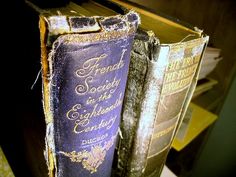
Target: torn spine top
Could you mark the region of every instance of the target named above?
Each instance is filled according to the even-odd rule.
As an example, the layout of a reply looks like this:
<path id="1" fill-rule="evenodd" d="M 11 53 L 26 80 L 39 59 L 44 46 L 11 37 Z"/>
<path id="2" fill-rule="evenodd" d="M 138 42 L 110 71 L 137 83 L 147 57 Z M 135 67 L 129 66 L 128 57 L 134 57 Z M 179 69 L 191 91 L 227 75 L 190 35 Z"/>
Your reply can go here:
<path id="1" fill-rule="evenodd" d="M 68 15 L 63 15 L 63 11 L 53 10 L 51 11 L 41 11 L 39 23 L 40 28 L 41 50 L 42 75 L 43 83 L 43 101 L 45 117 L 47 127 L 45 140 L 46 146 L 45 157 L 47 161 L 49 172 L 49 176 L 77 176 L 81 175 L 92 176 L 110 176 L 111 167 L 119 121 L 121 106 L 119 100 L 123 99 L 124 92 L 127 76 L 131 46 L 135 31 L 139 23 L 139 16 L 134 12 L 129 12 L 125 15 L 119 15 L 108 17 L 95 16 L 89 17 L 72 15 L 74 10 Z M 98 126 L 102 129 L 102 133 L 100 137 L 101 141 L 83 146 L 81 142 L 86 139 L 90 140 L 96 135 L 100 133 L 95 127 L 93 134 L 85 133 L 83 137 L 76 128 L 80 126 L 79 121 L 79 117 L 74 118 L 68 117 L 70 111 L 74 111 L 74 115 L 83 113 L 75 105 L 80 105 L 85 108 L 83 111 L 95 110 L 99 106 L 104 107 L 109 105 L 103 101 L 99 102 L 97 106 L 85 102 L 90 98 L 99 98 L 99 94 L 95 96 L 91 94 L 81 96 L 77 93 L 81 90 L 75 91 L 79 83 L 84 82 L 85 86 L 91 81 L 95 86 L 113 79 L 114 83 L 116 78 L 120 79 L 120 83 L 118 83 L 116 93 L 111 93 L 106 101 L 114 105 L 114 109 L 106 114 L 102 115 L 97 114 L 97 119 L 92 120 L 87 124 L 93 127 Z M 107 74 L 100 72 L 101 76 L 94 75 L 92 80 L 88 81 L 88 77 L 79 77 L 76 73 L 80 67 L 85 66 L 87 59 L 99 58 L 99 57 L 107 59 L 99 64 L 102 68 L 107 65 L 120 66 L 119 61 L 123 63 L 122 67 Z M 105 126 L 104 121 L 111 122 L 111 116 L 117 117 L 115 122 L 110 129 L 104 130 L 100 127 Z M 99 124 L 99 119 L 105 120 Z M 60 14 L 53 15 L 53 11 Z M 101 152 L 102 156 L 96 157 Z M 80 127 L 86 128 L 85 125 Z"/>

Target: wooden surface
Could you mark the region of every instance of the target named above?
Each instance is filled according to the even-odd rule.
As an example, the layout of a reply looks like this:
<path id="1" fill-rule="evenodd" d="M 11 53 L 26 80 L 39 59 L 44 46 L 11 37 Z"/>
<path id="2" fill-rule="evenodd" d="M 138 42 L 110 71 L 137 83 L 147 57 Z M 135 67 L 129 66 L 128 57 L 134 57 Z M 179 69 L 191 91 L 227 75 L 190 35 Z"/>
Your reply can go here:
<path id="1" fill-rule="evenodd" d="M 190 103 L 190 106 L 192 110 L 192 117 L 189 123 L 187 132 L 186 133 L 186 134 L 182 140 L 175 138 L 172 144 L 172 146 L 175 150 L 179 151 L 183 149 L 185 147 L 192 141 L 202 132 L 208 127 L 217 119 L 217 115 L 214 114 L 196 105 L 197 104 Z"/>

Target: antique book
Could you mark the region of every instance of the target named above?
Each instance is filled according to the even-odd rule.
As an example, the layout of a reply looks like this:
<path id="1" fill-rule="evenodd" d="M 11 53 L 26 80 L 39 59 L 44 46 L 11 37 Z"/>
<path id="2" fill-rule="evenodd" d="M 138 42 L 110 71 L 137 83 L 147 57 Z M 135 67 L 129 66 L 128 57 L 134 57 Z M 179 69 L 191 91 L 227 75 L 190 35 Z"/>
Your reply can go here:
<path id="1" fill-rule="evenodd" d="M 198 77 L 203 54 L 209 38 L 200 30 L 165 17 L 145 9 L 123 1 L 112 0 L 112 2 L 129 9 L 132 9 L 139 13 L 141 18 L 141 29 L 136 34 L 132 51 L 128 78 L 122 111 L 121 128 L 121 136 L 118 149 L 118 170 L 117 174 L 120 176 L 137 177 L 156 177 L 160 175 L 172 143 L 174 137 L 182 121 L 188 106 L 197 82 Z"/>
<path id="2" fill-rule="evenodd" d="M 90 12 L 71 2 L 65 7 L 45 9 L 41 9 L 29 2 L 27 3 L 40 13 L 39 18 L 41 49 L 42 79 L 43 83 L 43 102 L 46 124 L 47 125 L 45 138 L 46 144 L 45 156 L 47 163 L 50 177 L 75 176 L 110 177 L 114 152 L 120 120 L 120 116 L 128 72 L 131 51 L 133 40 L 139 21 L 139 16 L 134 12 L 130 11 L 123 15 L 119 15 L 106 17 L 102 16 L 92 16 Z"/>

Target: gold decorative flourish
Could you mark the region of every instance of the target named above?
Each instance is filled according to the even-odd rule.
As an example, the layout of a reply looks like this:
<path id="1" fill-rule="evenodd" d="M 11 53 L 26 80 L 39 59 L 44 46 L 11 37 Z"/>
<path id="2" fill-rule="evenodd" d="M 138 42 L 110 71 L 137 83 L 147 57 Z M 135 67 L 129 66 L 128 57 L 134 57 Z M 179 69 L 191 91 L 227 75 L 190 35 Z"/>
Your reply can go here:
<path id="1" fill-rule="evenodd" d="M 105 158 L 107 151 L 111 148 L 114 143 L 116 135 L 115 136 L 111 136 L 113 137 L 108 141 L 104 143 L 104 146 L 98 145 L 96 145 L 92 146 L 90 151 L 84 150 L 78 152 L 74 151 L 70 152 L 64 152 L 62 151 L 58 152 L 68 157 L 69 157 L 72 162 L 82 163 L 83 167 L 84 168 L 88 170 L 91 174 L 96 172 L 98 167 L 102 164 Z"/>

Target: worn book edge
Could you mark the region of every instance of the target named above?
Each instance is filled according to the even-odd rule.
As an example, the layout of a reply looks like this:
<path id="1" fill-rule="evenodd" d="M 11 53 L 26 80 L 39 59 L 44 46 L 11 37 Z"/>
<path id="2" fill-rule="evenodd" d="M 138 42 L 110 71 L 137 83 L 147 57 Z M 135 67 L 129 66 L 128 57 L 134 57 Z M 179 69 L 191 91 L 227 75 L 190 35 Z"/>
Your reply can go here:
<path id="1" fill-rule="evenodd" d="M 188 41 L 182 42 L 166 45 L 160 44 L 155 47 L 159 50 L 155 50 L 155 57 L 148 65 L 149 71 L 146 75 L 146 79 L 148 80 L 143 87 L 145 88 L 143 93 L 144 97 L 141 102 L 141 109 L 144 116 L 140 115 L 140 119 L 138 120 L 136 132 L 134 143 L 132 146 L 132 154 L 129 159 L 130 163 L 127 168 L 128 176 L 141 176 L 145 169 L 147 159 L 146 159 L 152 135 L 152 131 L 147 130 L 149 129 L 153 129 L 156 120 L 151 117 L 155 117 L 156 112 L 154 107 L 159 105 L 155 103 L 154 104 L 155 100 L 159 102 L 157 93 L 151 93 L 157 91 L 157 89 L 152 89 L 153 80 L 156 75 L 161 72 L 154 67 L 156 66 L 151 66 L 153 61 L 155 64 L 155 61 L 162 63 L 163 66 L 170 61 L 160 61 L 167 58 L 168 58 L 170 48 L 182 47 L 185 48 L 185 46 L 194 46 L 202 43 L 207 41 L 209 37 L 203 37 L 196 39 Z M 188 100 L 191 96 L 191 93 L 182 107 L 184 107 L 189 103 Z M 149 99 L 152 100 L 152 110 L 148 106 Z M 200 61 L 198 64 L 198 68 L 195 72 L 195 76 L 199 71 Z M 192 90 L 194 88 L 194 84 L 190 86 L 188 90 Z M 179 114 L 184 114 L 181 109 Z M 149 90 L 151 94 L 145 92 Z M 148 117 L 153 114 L 150 118 L 146 118 Z M 148 110 L 145 114 L 145 110 Z M 175 123 L 175 128 L 177 127 Z M 122 168 L 122 164 L 120 167 Z M 122 142 L 122 137 L 121 140 Z M 124 147 L 119 147 L 122 148 Z"/>
<path id="2" fill-rule="evenodd" d="M 49 176 L 52 177 L 57 176 L 56 172 L 57 170 L 57 164 L 55 152 L 54 132 L 53 121 L 53 117 L 52 102 L 50 97 L 51 93 L 50 87 L 52 83 L 50 82 L 52 75 L 52 62 L 50 58 L 53 54 L 53 50 L 51 51 L 48 50 L 47 42 L 48 28 L 46 27 L 50 26 L 49 18 L 45 18 L 45 15 L 40 15 L 39 22 L 40 33 L 41 49 L 42 76 L 43 86 L 43 104 L 45 116 L 46 125 L 47 123 L 45 142 L 46 140 L 46 148 L 44 152 L 48 167 L 49 172 Z M 83 34 L 86 30 L 86 25 L 84 29 L 75 31 L 71 31 L 72 28 L 64 28 L 70 31 L 65 30 L 61 31 L 60 28 L 60 20 L 65 18 L 62 16 L 53 16 L 56 17 L 52 20 L 59 20 L 59 26 L 55 26 L 53 30 L 49 31 L 54 35 L 63 34 L 61 38 L 64 38 L 65 41 L 69 43 L 72 42 L 85 42 L 85 41 L 89 42 L 103 40 L 109 40 L 119 38 L 125 35 L 133 34 L 136 30 L 137 25 L 141 22 L 140 21 L 139 17 L 135 12 L 131 11 L 123 16 L 119 15 L 111 17 L 93 17 L 100 22 L 100 26 L 102 28 L 99 33 L 89 33 Z M 124 28 L 120 30 L 116 30 L 116 24 L 108 26 L 101 24 L 103 20 L 104 21 L 112 18 L 116 18 L 120 19 L 125 22 Z M 74 34 L 67 35 L 72 32 Z M 82 35 L 78 37 L 79 33 Z M 95 31 L 99 31 L 96 28 Z M 90 32 L 95 30 L 91 30 Z"/>
<path id="3" fill-rule="evenodd" d="M 171 143 L 173 142 L 174 137 L 175 137 L 178 130 L 183 120 L 184 116 L 186 113 L 188 107 L 190 103 L 196 87 L 198 79 L 202 64 L 204 55 L 208 44 L 209 38 L 209 36 L 208 36 L 204 34 L 203 33 L 203 37 L 202 38 L 204 42 L 204 46 L 200 57 L 201 59 L 199 63 L 196 71 L 193 78 L 192 82 L 190 86 L 187 94 L 187 98 L 185 99 L 183 108 L 181 112 L 182 112 L 180 116 L 180 118 L 177 124 L 174 135 L 172 138 Z"/>

